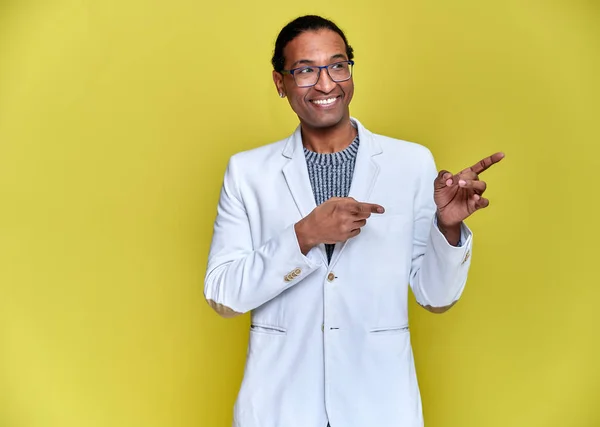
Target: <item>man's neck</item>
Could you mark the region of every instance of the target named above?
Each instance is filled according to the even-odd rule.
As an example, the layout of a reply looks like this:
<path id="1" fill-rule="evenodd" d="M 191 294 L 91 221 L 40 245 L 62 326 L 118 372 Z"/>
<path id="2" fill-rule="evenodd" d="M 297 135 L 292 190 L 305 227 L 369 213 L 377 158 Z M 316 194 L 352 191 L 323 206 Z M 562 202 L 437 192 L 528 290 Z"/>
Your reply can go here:
<path id="1" fill-rule="evenodd" d="M 315 129 L 302 125 L 302 137 L 303 145 L 309 150 L 317 153 L 326 154 L 338 152 L 343 150 L 349 146 L 357 135 L 357 130 L 348 119 L 334 127 L 323 129 Z"/>

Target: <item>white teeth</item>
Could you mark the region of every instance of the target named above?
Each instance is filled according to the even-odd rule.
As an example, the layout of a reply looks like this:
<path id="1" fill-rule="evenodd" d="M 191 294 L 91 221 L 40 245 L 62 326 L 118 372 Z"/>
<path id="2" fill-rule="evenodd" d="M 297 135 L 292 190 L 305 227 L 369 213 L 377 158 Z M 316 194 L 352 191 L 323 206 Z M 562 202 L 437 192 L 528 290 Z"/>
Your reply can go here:
<path id="1" fill-rule="evenodd" d="M 323 105 L 327 105 L 332 103 L 336 101 L 337 98 L 328 98 L 330 99 L 320 100 L 313 100 L 312 102 L 316 104 Z"/>

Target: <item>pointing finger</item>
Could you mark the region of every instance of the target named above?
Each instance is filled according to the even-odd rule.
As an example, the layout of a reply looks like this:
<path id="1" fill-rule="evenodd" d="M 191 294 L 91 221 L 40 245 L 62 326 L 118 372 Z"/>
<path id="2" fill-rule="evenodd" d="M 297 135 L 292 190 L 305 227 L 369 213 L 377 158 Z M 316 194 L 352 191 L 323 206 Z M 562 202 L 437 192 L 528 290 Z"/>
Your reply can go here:
<path id="1" fill-rule="evenodd" d="M 381 214 L 385 212 L 385 209 L 381 206 L 377 204 L 365 203 L 363 203 L 359 202 L 357 208 L 358 212 L 356 213 L 364 213 L 362 214 L 371 213 L 377 213 Z"/>
<path id="2" fill-rule="evenodd" d="M 499 162 L 505 157 L 504 153 L 500 152 L 492 155 L 483 159 L 474 165 L 464 171 L 470 170 L 478 174 L 482 173 L 493 165 Z"/>

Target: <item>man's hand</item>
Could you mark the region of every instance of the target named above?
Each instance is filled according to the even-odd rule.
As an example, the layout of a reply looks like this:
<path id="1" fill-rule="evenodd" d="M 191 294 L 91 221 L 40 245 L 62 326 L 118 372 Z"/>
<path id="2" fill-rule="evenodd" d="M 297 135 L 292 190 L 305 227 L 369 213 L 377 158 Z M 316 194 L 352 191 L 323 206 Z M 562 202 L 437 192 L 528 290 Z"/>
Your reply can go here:
<path id="1" fill-rule="evenodd" d="M 438 226 L 451 244 L 456 244 L 460 236 L 460 223 L 477 210 L 484 208 L 489 205 L 489 200 L 482 197 L 488 185 L 479 179 L 480 174 L 504 158 L 504 153 L 497 153 L 484 159 L 472 166 L 454 175 L 447 171 L 443 170 L 439 173 L 434 184 L 434 198 L 437 208 Z"/>
<path id="2" fill-rule="evenodd" d="M 294 225 L 301 251 L 305 256 L 311 248 L 321 243 L 332 244 L 345 241 L 358 235 L 372 213 L 382 214 L 385 210 L 381 205 L 359 202 L 352 198 L 331 198 L 316 208 L 307 216 Z"/>

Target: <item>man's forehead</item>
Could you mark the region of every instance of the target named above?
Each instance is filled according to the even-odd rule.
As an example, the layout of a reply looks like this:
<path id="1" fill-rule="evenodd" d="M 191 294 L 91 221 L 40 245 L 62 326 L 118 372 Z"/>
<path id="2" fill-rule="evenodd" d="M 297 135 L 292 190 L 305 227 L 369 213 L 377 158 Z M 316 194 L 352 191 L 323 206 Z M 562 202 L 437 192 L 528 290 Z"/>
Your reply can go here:
<path id="1" fill-rule="evenodd" d="M 330 30 L 320 30 L 318 31 L 310 31 L 303 33 L 298 36 L 287 45 L 285 49 L 285 53 L 289 60 L 308 59 L 312 59 L 317 60 L 325 58 L 329 58 L 341 54 L 345 56 L 346 48 L 344 41 L 338 34 Z"/>

